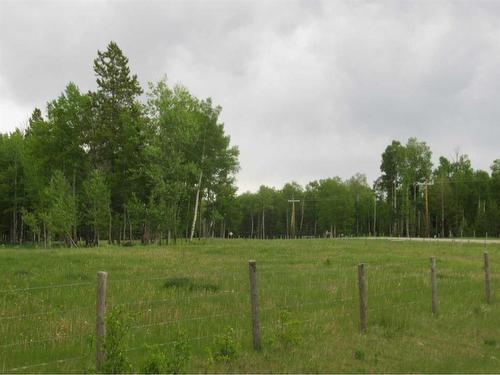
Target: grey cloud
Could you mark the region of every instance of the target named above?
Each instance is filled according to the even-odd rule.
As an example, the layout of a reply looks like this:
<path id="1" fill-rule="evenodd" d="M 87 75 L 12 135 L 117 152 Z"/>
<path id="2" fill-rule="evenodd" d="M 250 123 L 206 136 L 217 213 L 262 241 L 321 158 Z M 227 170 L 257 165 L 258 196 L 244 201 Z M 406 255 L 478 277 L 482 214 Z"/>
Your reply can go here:
<path id="1" fill-rule="evenodd" d="M 500 157 L 496 140 L 500 138 L 500 106 L 496 104 L 500 83 L 500 45 L 500 4 L 495 2 L 419 1 L 370 2 L 332 1 L 96 1 L 5 1 L 0 1 L 0 118 L 2 131 L 11 130 L 24 120 L 35 105 L 40 106 L 60 93 L 69 81 L 75 81 L 84 91 L 95 88 L 92 63 L 98 49 L 102 50 L 110 40 L 116 40 L 130 59 L 131 68 L 144 84 L 167 74 L 171 83 L 182 82 L 198 96 L 210 96 L 223 107 L 222 118 L 234 143 L 240 146 L 242 169 L 237 179 L 241 189 L 255 189 L 260 184 L 280 185 L 289 180 L 305 183 L 311 180 L 336 175 L 347 177 L 357 172 L 366 173 L 371 181 L 377 177 L 381 152 L 392 139 L 416 136 L 428 142 L 436 155 L 451 156 L 457 146 L 470 155 L 474 166 L 487 169 L 493 159 Z"/>

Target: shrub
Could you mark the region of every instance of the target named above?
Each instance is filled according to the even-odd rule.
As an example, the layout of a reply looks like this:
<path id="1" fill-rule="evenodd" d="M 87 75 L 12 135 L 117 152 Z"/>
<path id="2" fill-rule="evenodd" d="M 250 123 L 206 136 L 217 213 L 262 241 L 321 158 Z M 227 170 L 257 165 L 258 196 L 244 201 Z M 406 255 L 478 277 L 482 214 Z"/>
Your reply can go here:
<path id="1" fill-rule="evenodd" d="M 103 373 L 124 373 L 131 372 L 131 366 L 125 354 L 125 340 L 129 332 L 130 326 L 128 317 L 125 316 L 120 308 L 114 308 L 106 317 L 106 332 L 103 343 L 104 355 L 104 359 L 102 369 Z"/>
<path id="2" fill-rule="evenodd" d="M 240 347 L 235 338 L 235 333 L 233 328 L 228 327 L 223 334 L 217 336 L 211 349 L 209 349 L 209 356 L 210 362 L 228 362 L 238 357 L 240 351 Z"/>
<path id="3" fill-rule="evenodd" d="M 146 362 L 143 369 L 143 372 L 148 374 L 167 373 L 178 374 L 183 370 L 190 356 L 190 349 L 184 334 L 179 334 L 176 340 L 175 340 L 167 351 L 156 350 Z"/>

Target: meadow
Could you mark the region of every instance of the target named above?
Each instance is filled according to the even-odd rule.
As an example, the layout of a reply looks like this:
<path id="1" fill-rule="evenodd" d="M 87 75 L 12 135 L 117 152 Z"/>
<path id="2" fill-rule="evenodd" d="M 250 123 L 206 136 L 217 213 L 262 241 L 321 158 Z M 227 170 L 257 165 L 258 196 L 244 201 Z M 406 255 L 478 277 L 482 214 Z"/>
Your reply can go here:
<path id="1" fill-rule="evenodd" d="M 95 372 L 96 272 L 108 271 L 107 314 L 114 313 L 124 336 L 123 345 L 118 354 L 130 364 L 130 371 L 143 372 L 150 356 L 161 351 L 169 351 L 175 343 L 183 342 L 182 353 L 190 356 L 182 365 L 183 372 L 469 372 L 500 372 L 500 323 L 498 286 L 500 282 L 500 244 L 345 239 L 254 240 L 203 240 L 169 246 L 147 246 L 43 249 L 6 247 L 0 249 L 0 368 L 2 372 L 40 373 L 45 372 Z M 249 259 L 256 259 L 262 350 L 256 351 L 252 348 L 248 263 Z M 365 262 L 368 293 L 368 326 L 366 334 L 361 334 L 359 328 L 357 265 Z M 437 258 L 439 311 L 436 316 L 431 313 L 430 256 Z M 493 298 L 491 304 L 485 303 L 483 255 L 486 246 L 489 253 L 492 276 Z"/>

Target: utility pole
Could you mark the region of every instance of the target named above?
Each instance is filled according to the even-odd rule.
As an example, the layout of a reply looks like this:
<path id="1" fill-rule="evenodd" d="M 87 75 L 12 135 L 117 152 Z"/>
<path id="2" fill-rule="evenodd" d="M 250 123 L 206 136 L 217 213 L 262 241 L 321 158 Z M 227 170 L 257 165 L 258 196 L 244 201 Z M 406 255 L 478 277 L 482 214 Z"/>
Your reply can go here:
<path id="1" fill-rule="evenodd" d="M 291 235 L 292 238 L 295 238 L 296 233 L 295 228 L 295 203 L 301 202 L 299 201 L 301 200 L 297 200 L 292 197 L 292 199 L 289 199 L 288 202 L 291 203 L 292 203 L 292 211 L 290 223 Z"/>
<path id="2" fill-rule="evenodd" d="M 374 199 L 374 214 L 373 227 L 373 231 L 375 238 L 377 234 L 376 231 L 376 213 L 377 199 L 375 194 Z"/>
<path id="3" fill-rule="evenodd" d="M 299 234 L 302 239 L 303 233 L 303 227 L 304 211 L 304 207 L 305 199 L 303 199 L 301 203 L 301 217 L 299 230 Z"/>
<path id="4" fill-rule="evenodd" d="M 425 218 L 424 216 L 426 235 L 428 237 L 430 237 L 430 222 L 429 209 L 428 190 L 428 186 L 430 185 L 434 185 L 434 183 L 430 183 L 427 178 L 424 183 L 419 183 L 415 184 L 419 186 L 424 186 L 425 207 Z"/>

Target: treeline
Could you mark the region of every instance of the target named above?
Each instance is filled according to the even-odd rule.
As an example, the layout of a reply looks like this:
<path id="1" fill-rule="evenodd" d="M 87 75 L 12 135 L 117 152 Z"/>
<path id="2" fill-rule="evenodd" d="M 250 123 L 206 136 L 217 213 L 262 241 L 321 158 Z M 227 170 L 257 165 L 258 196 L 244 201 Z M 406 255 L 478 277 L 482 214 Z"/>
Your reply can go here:
<path id="1" fill-rule="evenodd" d="M 381 175 L 371 188 L 368 184 L 365 176 L 358 174 L 346 181 L 336 177 L 311 182 L 303 187 L 293 182 L 286 184 L 280 189 L 261 186 L 257 193 L 242 193 L 237 199 L 239 218 L 231 220 L 238 223 L 237 234 L 247 237 L 262 238 L 308 236 L 412 236 L 429 237 L 500 236 L 500 160 L 493 161 L 490 172 L 472 169 L 468 156 L 457 154 L 453 161 L 443 157 L 439 158 L 439 164 L 435 168 L 431 160 L 432 154 L 427 144 L 411 137 L 405 145 L 396 140 L 389 144 L 381 156 Z"/>
<path id="2" fill-rule="evenodd" d="M 96 246 L 102 238 L 111 243 L 130 243 L 136 239 L 146 243 L 168 239 L 203 237 L 243 237 L 258 238 L 318 236 L 437 236 L 444 237 L 500 235 L 500 160 L 493 161 L 490 171 L 474 170 L 467 156 L 458 154 L 451 160 L 441 157 L 437 166 L 433 166 L 430 148 L 423 142 L 411 137 L 405 145 L 394 140 L 381 155 L 381 175 L 371 187 L 363 175 L 357 174 L 346 180 L 336 177 L 313 181 L 304 186 L 291 182 L 279 189 L 263 186 L 256 192 L 237 195 L 233 177 L 238 169 L 238 149 L 230 144 L 230 140 L 219 120 L 221 109 L 208 99 L 199 100 L 182 86 L 169 87 L 165 80 L 150 84 L 146 93 L 128 67 L 128 60 L 112 41 L 104 52 L 98 52 L 94 65 L 97 87 L 95 92 L 82 93 L 74 83 L 70 83 L 59 97 L 47 104 L 45 117 L 39 109 L 34 110 L 25 129 L 0 136 L 0 235 L 3 242 L 13 243 L 34 242 L 48 247 L 54 240 L 73 246 Z"/>
<path id="3" fill-rule="evenodd" d="M 55 240 L 74 246 L 78 244 L 97 245 L 102 238 L 115 243 L 140 239 L 145 243 L 166 238 L 193 237 L 202 231 L 219 234 L 225 230 L 226 213 L 235 200 L 234 174 L 238 168 L 238 149 L 230 145 L 230 140 L 219 121 L 220 107 L 214 106 L 210 99 L 199 100 L 181 86 L 169 87 L 164 80 L 150 86 L 145 96 L 136 76 L 130 73 L 128 60 L 116 44 L 112 41 L 104 52 L 99 51 L 93 65 L 98 89 L 94 92 L 82 93 L 74 83 L 69 83 L 63 93 L 47 105 L 45 117 L 39 109 L 34 110 L 26 129 L 0 135 L 0 232 L 4 242 L 17 243 L 32 241 L 48 246 Z"/>

